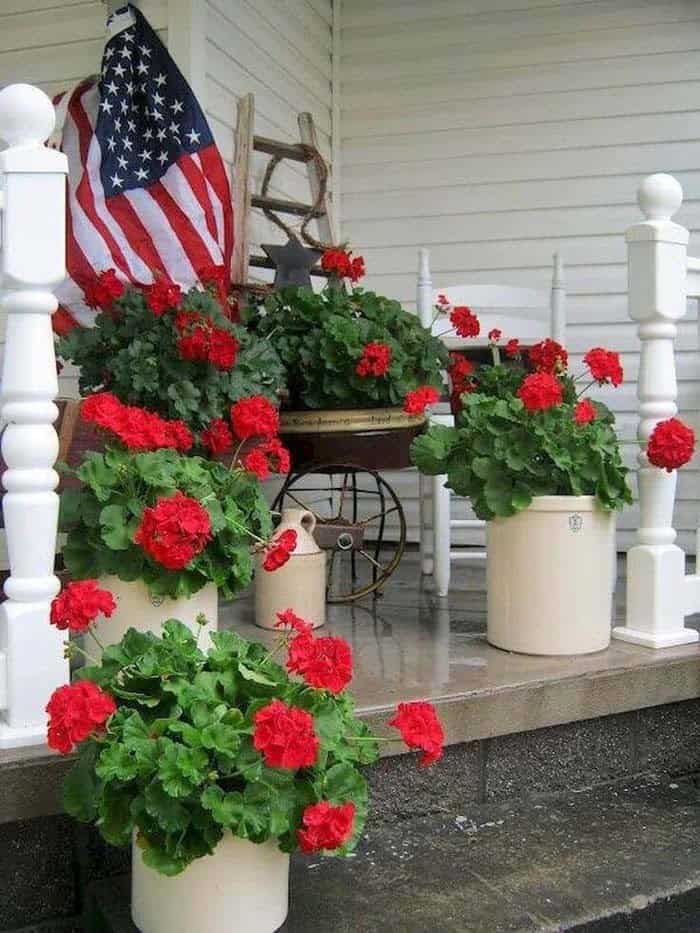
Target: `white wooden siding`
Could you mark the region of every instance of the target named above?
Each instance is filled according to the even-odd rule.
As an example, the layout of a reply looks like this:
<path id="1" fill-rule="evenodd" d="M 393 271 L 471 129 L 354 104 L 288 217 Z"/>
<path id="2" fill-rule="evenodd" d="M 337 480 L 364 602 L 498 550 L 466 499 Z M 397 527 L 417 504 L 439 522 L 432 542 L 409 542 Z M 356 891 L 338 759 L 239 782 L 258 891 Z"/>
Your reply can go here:
<path id="1" fill-rule="evenodd" d="M 588 346 L 601 345 L 621 351 L 626 377 L 622 388 L 600 394 L 618 412 L 626 462 L 634 466 L 638 340 L 627 316 L 625 228 L 642 218 L 634 200 L 642 176 L 655 171 L 673 172 L 685 188 L 685 204 L 677 219 L 695 233 L 700 229 L 700 5 L 694 0 L 434 0 L 430 5 L 416 0 L 354 0 L 343 4 L 341 41 L 342 235 L 364 256 L 370 273 L 364 283 L 414 307 L 417 247 L 429 245 L 435 287 L 466 281 L 548 286 L 553 250 L 560 249 L 565 262 L 568 294 L 568 343 L 575 367 Z M 684 416 L 696 424 L 700 393 L 695 306 L 678 329 L 679 403 Z M 675 514 L 683 545 L 692 545 L 698 514 L 698 463 L 682 471 Z M 416 478 L 405 474 L 394 477 L 402 492 L 413 533 L 417 524 Z M 620 546 L 631 544 L 636 508 L 621 515 Z M 700 237 L 691 236 L 691 253 L 700 254 Z"/>
<path id="2" fill-rule="evenodd" d="M 230 166 L 233 159 L 237 99 L 251 91 L 255 96 L 255 130 L 257 134 L 291 142 L 299 142 L 297 113 L 310 110 L 316 125 L 322 154 L 330 162 L 331 148 L 332 80 L 332 5 L 330 0 L 207 0 L 206 39 L 206 101 L 210 123 L 223 157 Z M 305 165 L 285 161 L 276 170 L 270 190 L 275 196 L 309 202 L 310 194 Z M 258 253 L 260 242 L 285 242 L 284 233 L 257 211 L 252 211 L 250 235 L 251 250 Z M 254 154 L 254 190 L 258 192 L 269 156 Z"/>

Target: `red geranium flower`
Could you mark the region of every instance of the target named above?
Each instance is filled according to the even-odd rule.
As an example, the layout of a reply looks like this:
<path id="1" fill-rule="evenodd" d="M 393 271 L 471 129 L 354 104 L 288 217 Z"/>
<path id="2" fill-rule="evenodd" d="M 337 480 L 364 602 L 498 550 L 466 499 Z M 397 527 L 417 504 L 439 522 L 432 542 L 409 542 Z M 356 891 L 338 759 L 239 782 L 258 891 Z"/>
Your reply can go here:
<path id="1" fill-rule="evenodd" d="M 350 278 L 352 282 L 356 282 L 365 274 L 364 259 L 360 256 L 352 258 L 352 252 L 337 248 L 328 250 L 323 255 L 321 261 L 321 265 L 325 272 L 333 273 L 340 278 Z"/>
<path id="2" fill-rule="evenodd" d="M 472 392 L 477 388 L 470 377 L 476 369 L 475 365 L 469 360 L 459 353 L 450 353 L 450 365 L 448 369 L 448 374 L 452 384 L 452 398 L 454 402 L 465 392 Z"/>
<path id="3" fill-rule="evenodd" d="M 439 293 L 437 297 L 437 306 L 441 309 L 439 310 L 443 310 L 450 305 L 449 299 L 447 297 L 444 293 Z"/>
<path id="4" fill-rule="evenodd" d="M 450 313 L 450 320 L 457 334 L 462 337 L 475 337 L 479 335 L 480 331 L 480 323 L 477 317 L 469 307 L 465 306 L 455 306 Z"/>
<path id="5" fill-rule="evenodd" d="M 289 672 L 300 674 L 308 685 L 320 689 L 325 689 L 335 694 L 345 689 L 352 679 L 352 649 L 345 639 L 329 636 L 316 639 L 309 635 L 300 635 L 293 640 L 289 647 L 287 665 Z"/>
<path id="6" fill-rule="evenodd" d="M 557 372 L 565 371 L 568 364 L 568 354 L 565 348 L 555 341 L 548 338 L 532 346 L 528 352 L 528 356 L 531 363 L 537 371 L 553 374 Z"/>
<path id="7" fill-rule="evenodd" d="M 525 407 L 528 411 L 546 410 L 562 402 L 562 386 L 554 375 L 544 372 L 538 372 L 526 376 L 516 394 L 522 400 Z"/>
<path id="8" fill-rule="evenodd" d="M 517 356 L 520 352 L 520 344 L 518 338 L 513 338 L 507 342 L 504 349 L 507 356 L 512 357 Z"/>
<path id="9" fill-rule="evenodd" d="M 408 414 L 416 415 L 424 413 L 426 407 L 439 401 L 440 396 L 438 391 L 434 388 L 430 386 L 422 386 L 408 393 L 404 400 L 403 410 Z"/>
<path id="10" fill-rule="evenodd" d="M 188 334 L 184 335 L 179 339 L 177 344 L 180 355 L 184 360 L 194 362 L 204 362 L 208 361 L 210 344 L 208 331 L 202 326 L 195 326 Z"/>
<path id="11" fill-rule="evenodd" d="M 424 752 L 419 764 L 423 767 L 433 764 L 443 756 L 444 731 L 433 704 L 422 701 L 399 703 L 397 713 L 393 719 L 389 721 L 389 725 L 398 729 L 401 733 L 403 740 L 409 748 L 421 748 Z"/>
<path id="12" fill-rule="evenodd" d="M 184 495 L 181 491 L 177 491 L 172 497 L 159 499 L 155 507 L 148 507 L 144 510 L 141 522 L 134 536 L 135 543 L 140 545 L 153 560 L 171 570 L 180 570 L 187 566 L 197 554 L 202 552 L 211 538 L 211 522 L 208 512 L 198 501 Z"/>
<path id="13" fill-rule="evenodd" d="M 98 426 L 109 429 L 109 425 L 116 424 L 123 411 L 124 405 L 110 392 L 101 392 L 88 397 L 81 402 L 81 415 L 84 420 L 94 423 Z"/>
<path id="14" fill-rule="evenodd" d="M 335 806 L 326 801 L 321 801 L 313 805 L 307 806 L 303 814 L 303 827 L 296 832 L 301 850 L 307 853 L 324 850 L 334 850 L 344 845 L 352 836 L 355 812 L 355 804 L 351 801 Z"/>
<path id="15" fill-rule="evenodd" d="M 273 473 L 289 473 L 291 462 L 289 453 L 278 438 L 271 438 L 270 440 L 260 444 L 241 459 L 245 469 L 253 473 L 261 480 L 267 479 Z"/>
<path id="16" fill-rule="evenodd" d="M 363 349 L 362 355 L 356 366 L 356 373 L 361 377 L 373 376 L 378 377 L 385 375 L 389 368 L 391 362 L 392 352 L 390 347 L 386 344 L 374 342 L 376 343 L 368 343 Z"/>
<path id="17" fill-rule="evenodd" d="M 623 382 L 623 372 L 618 353 L 600 348 L 593 348 L 586 353 L 583 359 L 590 371 L 592 378 L 601 385 L 609 383 L 616 387 Z"/>
<path id="18" fill-rule="evenodd" d="M 352 282 L 355 283 L 366 274 L 364 259 L 362 256 L 358 256 L 351 259 L 350 266 L 349 276 Z"/>
<path id="19" fill-rule="evenodd" d="M 210 264 L 199 269 L 198 273 L 198 277 L 201 283 L 207 288 L 212 291 L 222 306 L 227 310 L 226 273 L 226 268 L 222 265 L 216 265 Z"/>
<path id="20" fill-rule="evenodd" d="M 73 684 L 60 687 L 54 691 L 46 707 L 46 711 L 49 715 L 47 742 L 49 747 L 63 754 L 69 754 L 76 744 L 82 741 L 95 732 L 101 730 L 106 722 L 116 709 L 116 705 L 112 697 L 91 681 L 83 680 Z"/>
<path id="21" fill-rule="evenodd" d="M 234 432 L 241 441 L 256 436 L 271 437 L 278 433 L 279 425 L 279 415 L 277 410 L 265 397 L 257 395 L 242 399 L 232 406 L 230 414 Z"/>
<path id="22" fill-rule="evenodd" d="M 294 769 L 312 766 L 316 763 L 319 745 L 319 741 L 314 730 L 314 719 L 307 711 L 287 704 L 277 698 L 254 714 L 253 746 L 263 754 L 266 766 Z"/>
<path id="23" fill-rule="evenodd" d="M 178 285 L 166 278 L 158 278 L 153 284 L 144 288 L 145 293 L 148 306 L 156 316 L 161 316 L 169 309 L 177 307 L 181 300 L 181 290 Z"/>
<path id="24" fill-rule="evenodd" d="M 168 421 L 153 413 L 137 407 L 123 405 L 112 393 L 99 393 L 84 400 L 81 406 L 81 414 L 84 420 L 91 422 L 115 435 L 121 442 L 131 450 L 144 451 L 162 448 L 173 448 L 183 452 L 189 450 L 193 442 L 191 433 L 183 421 Z"/>
<path id="25" fill-rule="evenodd" d="M 300 617 L 291 608 L 277 614 L 277 622 L 273 624 L 275 628 L 283 628 L 281 627 L 291 628 L 296 634 L 304 636 L 311 636 L 313 629 L 313 625 Z"/>
<path id="26" fill-rule="evenodd" d="M 212 455 L 219 455 L 225 453 L 231 448 L 233 441 L 231 432 L 226 422 L 222 418 L 212 419 L 205 431 L 201 433 L 201 441 L 209 450 Z"/>
<path id="27" fill-rule="evenodd" d="M 297 532 L 292 529 L 287 529 L 278 535 L 271 543 L 266 550 L 266 555 L 263 564 L 263 569 L 267 571 L 273 571 L 279 569 L 287 563 L 290 558 L 292 552 L 296 549 L 297 541 Z"/>
<path id="28" fill-rule="evenodd" d="M 163 421 L 165 428 L 166 442 L 161 446 L 172 447 L 180 452 L 186 452 L 192 447 L 194 440 L 191 432 L 185 423 L 180 420 L 173 420 L 171 421 Z"/>
<path id="29" fill-rule="evenodd" d="M 649 462 L 653 465 L 665 469 L 670 472 L 681 467 L 691 460 L 694 452 L 695 436 L 693 430 L 677 418 L 671 418 L 657 423 L 649 439 L 646 452 Z"/>
<path id="30" fill-rule="evenodd" d="M 488 332 L 488 338 L 491 343 L 496 343 L 500 340 L 502 335 L 502 330 L 495 328 Z"/>
<path id="31" fill-rule="evenodd" d="M 100 614 L 110 618 L 116 608 L 116 604 L 112 594 L 108 590 L 99 588 L 96 579 L 70 582 L 52 602 L 50 612 L 50 623 L 60 630 L 68 630 L 75 633 L 85 633 Z"/>
<path id="32" fill-rule="evenodd" d="M 84 289 L 85 302 L 89 307 L 109 311 L 114 301 L 118 299 L 124 294 L 125 288 L 124 284 L 117 278 L 115 269 L 111 268 L 102 272 L 91 282 Z"/>
<path id="33" fill-rule="evenodd" d="M 576 404 L 574 411 L 574 419 L 577 424 L 582 425 L 592 422 L 596 417 L 596 409 L 592 402 L 588 399 L 583 399 Z"/>
<path id="34" fill-rule="evenodd" d="M 214 329 L 210 335 L 208 353 L 208 361 L 217 368 L 226 371 L 231 369 L 235 364 L 239 347 L 239 343 L 232 335 L 225 331 L 220 329 Z"/>

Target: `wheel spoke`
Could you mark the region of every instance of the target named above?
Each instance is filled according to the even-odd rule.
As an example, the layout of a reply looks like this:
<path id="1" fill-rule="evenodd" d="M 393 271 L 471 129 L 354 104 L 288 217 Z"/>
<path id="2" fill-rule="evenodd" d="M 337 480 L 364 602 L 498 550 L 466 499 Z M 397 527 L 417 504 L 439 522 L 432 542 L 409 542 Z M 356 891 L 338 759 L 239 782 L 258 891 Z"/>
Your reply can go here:
<path id="1" fill-rule="evenodd" d="M 378 512 L 363 520 L 359 522 L 359 525 L 364 526 L 375 520 L 379 518 L 385 517 L 391 513 L 399 510 L 399 506 L 393 506 L 385 510 Z"/>
<path id="2" fill-rule="evenodd" d="M 373 557 L 363 549 L 358 549 L 358 553 L 365 557 L 374 567 L 379 569 L 383 574 L 386 568 Z"/>

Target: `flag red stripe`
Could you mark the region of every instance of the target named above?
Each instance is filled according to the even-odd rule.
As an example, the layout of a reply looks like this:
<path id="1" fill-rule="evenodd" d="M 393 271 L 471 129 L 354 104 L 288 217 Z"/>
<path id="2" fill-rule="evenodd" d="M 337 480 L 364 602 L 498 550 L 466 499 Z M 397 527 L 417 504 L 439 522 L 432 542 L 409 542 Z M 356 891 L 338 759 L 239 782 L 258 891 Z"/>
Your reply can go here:
<path id="1" fill-rule="evenodd" d="M 223 211 L 224 219 L 225 241 L 223 245 L 225 267 L 229 276 L 233 247 L 233 213 L 230 186 L 223 161 L 215 145 L 203 148 L 198 154 L 202 163 L 204 173 L 220 201 Z"/>
<path id="2" fill-rule="evenodd" d="M 127 278 L 131 277 L 129 265 L 109 230 L 96 211 L 94 195 L 90 184 L 89 173 L 85 170 L 75 192 L 76 198 L 93 225 L 103 238 L 116 264 Z M 88 118 L 82 106 L 81 96 L 77 93 L 69 107 L 69 112 L 77 128 L 82 165 L 86 165 L 88 151 L 93 134 Z"/>
<path id="3" fill-rule="evenodd" d="M 151 270 L 160 272 L 167 276 L 166 268 L 151 236 L 146 229 L 128 199 L 122 195 L 105 199 L 107 207 L 127 238 L 131 247 Z"/>
<path id="4" fill-rule="evenodd" d="M 195 271 L 212 263 L 212 258 L 209 252 L 203 244 L 196 230 L 188 217 L 181 209 L 159 180 L 146 189 L 162 210 L 167 220 L 186 253 Z"/>
<path id="5" fill-rule="evenodd" d="M 215 218 L 202 174 L 194 163 L 189 155 L 185 155 L 178 160 L 177 164 L 187 180 L 193 193 L 204 212 L 205 216 L 207 229 L 215 241 L 217 240 L 217 230 Z"/>

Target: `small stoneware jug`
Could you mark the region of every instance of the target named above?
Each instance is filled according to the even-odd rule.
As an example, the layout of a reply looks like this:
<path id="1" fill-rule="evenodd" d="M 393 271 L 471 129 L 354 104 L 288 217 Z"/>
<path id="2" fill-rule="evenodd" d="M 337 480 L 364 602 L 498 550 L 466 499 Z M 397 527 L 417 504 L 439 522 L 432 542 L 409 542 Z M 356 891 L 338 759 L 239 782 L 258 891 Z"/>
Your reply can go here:
<path id="1" fill-rule="evenodd" d="M 285 509 L 282 513 L 282 520 L 273 538 L 287 530 L 294 530 L 297 535 L 297 545 L 288 562 L 277 570 L 267 571 L 263 569 L 264 554 L 258 554 L 255 581 L 255 622 L 259 627 L 271 629 L 278 620 L 277 613 L 290 609 L 317 628 L 325 623 L 326 555 L 319 547 L 312 535 L 317 521 L 311 512 L 300 509 Z"/>

